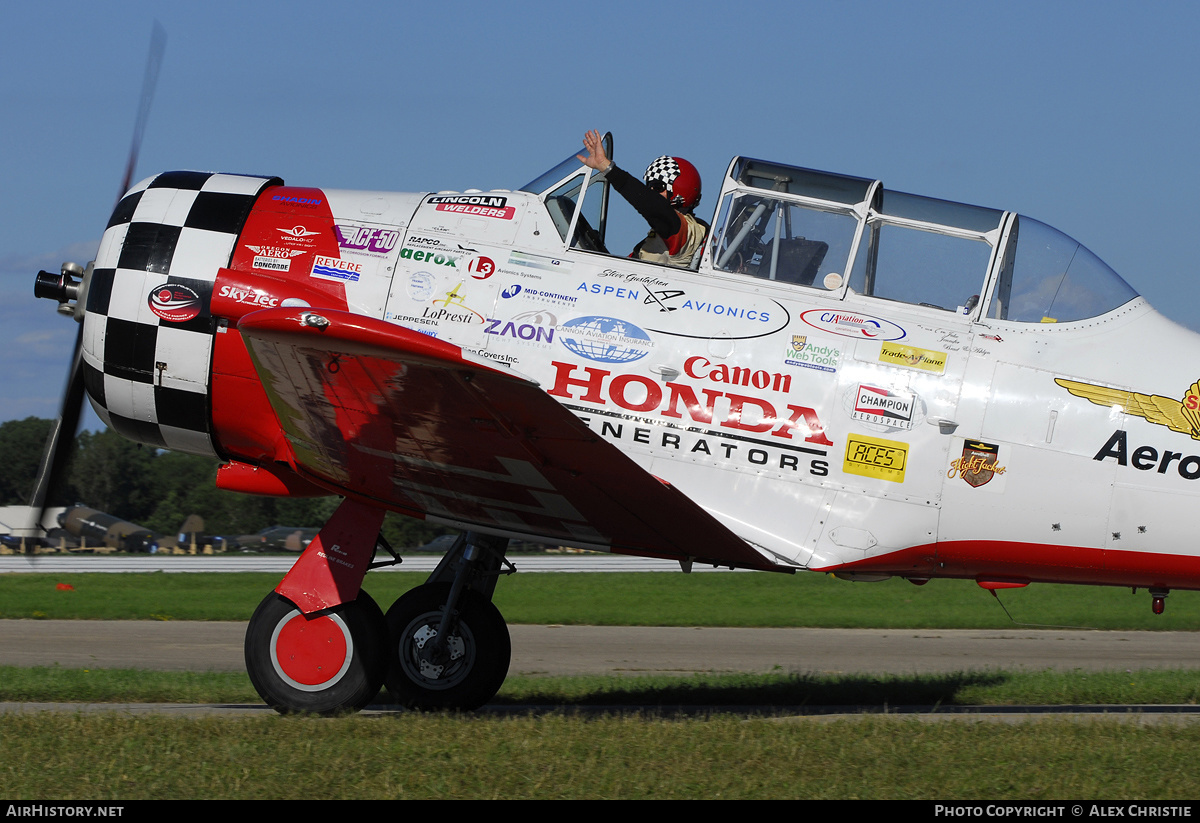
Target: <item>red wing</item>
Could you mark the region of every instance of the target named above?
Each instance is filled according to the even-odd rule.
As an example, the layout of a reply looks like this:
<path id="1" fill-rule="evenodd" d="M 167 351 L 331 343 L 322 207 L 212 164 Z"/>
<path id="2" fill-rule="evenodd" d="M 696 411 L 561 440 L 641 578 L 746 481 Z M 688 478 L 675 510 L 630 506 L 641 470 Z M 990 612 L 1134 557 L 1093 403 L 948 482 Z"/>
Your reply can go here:
<path id="1" fill-rule="evenodd" d="M 780 569 L 680 492 L 659 481 L 590 430 L 531 381 L 462 352 L 461 348 L 383 321 L 335 310 L 269 309 L 246 316 L 238 325 L 301 471 L 325 485 L 413 514 L 425 514 L 468 528 L 492 530 L 543 541 L 759 569 Z"/>

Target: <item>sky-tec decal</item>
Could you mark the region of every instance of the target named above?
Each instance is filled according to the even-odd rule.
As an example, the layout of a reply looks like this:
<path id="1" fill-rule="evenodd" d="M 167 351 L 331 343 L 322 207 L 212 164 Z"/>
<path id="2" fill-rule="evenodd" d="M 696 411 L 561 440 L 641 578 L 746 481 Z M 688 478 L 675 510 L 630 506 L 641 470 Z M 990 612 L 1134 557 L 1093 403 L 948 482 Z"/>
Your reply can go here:
<path id="1" fill-rule="evenodd" d="M 825 332 L 851 338 L 887 341 L 901 339 L 906 336 L 906 331 L 896 324 L 886 320 L 861 313 L 818 309 L 804 311 L 800 316 L 801 320 L 810 326 Z"/>
<path id="2" fill-rule="evenodd" d="M 608 363 L 620 363 L 636 361 L 646 356 L 654 345 L 648 334 L 634 324 L 619 319 L 595 315 L 575 318 L 559 326 L 559 341 L 574 354 L 594 361 Z"/>
<path id="3" fill-rule="evenodd" d="M 361 264 L 326 256 L 316 255 L 311 275 L 317 278 L 342 282 L 358 282 L 362 271 Z"/>
<path id="4" fill-rule="evenodd" d="M 808 343 L 806 335 L 791 335 L 791 346 L 786 351 L 784 364 L 828 372 L 836 372 L 841 358 L 841 351 L 835 347 Z"/>
<path id="5" fill-rule="evenodd" d="M 940 374 L 944 372 L 947 359 L 947 353 L 888 342 L 882 342 L 879 362 L 887 364 L 922 370 Z"/>
<path id="6" fill-rule="evenodd" d="M 511 220 L 515 214 L 515 207 L 507 206 L 507 198 L 502 196 L 486 195 L 458 195 L 448 196 L 436 195 L 428 198 L 425 203 L 434 204 L 438 211 L 454 213 L 465 215 Z"/>
<path id="7" fill-rule="evenodd" d="M 1072 394 L 1106 408 L 1120 408 L 1127 413 L 1143 418 L 1153 424 L 1164 426 L 1175 432 L 1186 434 L 1200 441 L 1200 381 L 1191 384 L 1181 400 L 1159 395 L 1147 395 L 1105 386 L 1056 378 L 1055 382 Z"/>
<path id="8" fill-rule="evenodd" d="M 396 230 L 356 225 L 336 224 L 334 228 L 340 248 L 357 252 L 371 254 L 386 254 L 394 249 L 400 238 L 400 232 Z"/>
<path id="9" fill-rule="evenodd" d="M 263 291 L 224 285 L 218 291 L 219 296 L 228 298 L 239 304 L 262 308 L 270 308 L 280 305 L 280 300 Z"/>
<path id="10" fill-rule="evenodd" d="M 182 285 L 166 283 L 152 289 L 147 297 L 148 306 L 155 315 L 168 322 L 179 323 L 193 319 L 199 315 L 202 307 L 201 297 L 192 289 Z"/>
<path id="11" fill-rule="evenodd" d="M 1135 447 L 1131 453 L 1127 441 L 1127 433 L 1123 430 L 1117 430 L 1113 434 L 1092 459 L 1102 462 L 1110 458 L 1115 459 L 1120 466 L 1132 465 L 1136 469 L 1143 471 L 1155 470 L 1159 474 L 1166 474 L 1173 465 L 1179 476 L 1187 480 L 1194 480 L 1200 478 L 1200 455 L 1189 455 L 1165 449 L 1160 450 L 1147 445 Z"/>

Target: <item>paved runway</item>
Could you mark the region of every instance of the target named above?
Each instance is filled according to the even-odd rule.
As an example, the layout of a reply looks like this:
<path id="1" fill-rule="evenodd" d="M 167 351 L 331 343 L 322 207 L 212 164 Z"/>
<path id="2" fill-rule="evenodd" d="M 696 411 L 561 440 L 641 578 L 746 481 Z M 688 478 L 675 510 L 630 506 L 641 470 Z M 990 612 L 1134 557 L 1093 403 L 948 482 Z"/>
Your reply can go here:
<path id="1" fill-rule="evenodd" d="M 899 674 L 977 671 L 1002 668 L 1012 670 L 1134 670 L 1152 668 L 1200 668 L 1200 635 L 1183 632 L 1114 632 L 1010 629 L 1002 631 L 953 630 L 753 629 L 512 625 L 512 675 L 639 674 L 718 672 L 766 672 Z M 241 671 L 244 667 L 242 648 L 245 624 L 227 622 L 82 621 L 0 620 L 0 663 L 19 666 L 58 665 L 73 668 L 137 668 L 202 671 Z"/>

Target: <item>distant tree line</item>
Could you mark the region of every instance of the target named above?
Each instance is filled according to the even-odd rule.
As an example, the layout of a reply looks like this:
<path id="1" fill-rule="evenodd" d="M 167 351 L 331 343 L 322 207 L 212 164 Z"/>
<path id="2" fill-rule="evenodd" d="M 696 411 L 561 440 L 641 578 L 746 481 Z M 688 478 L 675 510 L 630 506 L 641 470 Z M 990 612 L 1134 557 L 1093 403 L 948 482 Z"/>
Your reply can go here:
<path id="1" fill-rule="evenodd" d="M 101 432 L 82 432 L 77 437 L 64 482 L 52 493 L 51 506 L 85 505 L 142 525 L 159 534 L 174 534 L 188 515 L 197 514 L 204 518 L 208 535 L 250 534 L 270 526 L 321 527 L 340 503 L 340 497 L 300 498 L 276 498 L 222 491 L 215 487 L 215 475 L 220 463 L 217 459 L 163 450 L 132 443 L 109 429 Z M 31 417 L 0 424 L 0 464 L 8 469 L 0 474 L 0 505 L 28 505 L 44 447 L 54 421 Z M 419 545 L 451 530 L 395 514 L 387 515 L 382 533 L 395 549 Z"/>

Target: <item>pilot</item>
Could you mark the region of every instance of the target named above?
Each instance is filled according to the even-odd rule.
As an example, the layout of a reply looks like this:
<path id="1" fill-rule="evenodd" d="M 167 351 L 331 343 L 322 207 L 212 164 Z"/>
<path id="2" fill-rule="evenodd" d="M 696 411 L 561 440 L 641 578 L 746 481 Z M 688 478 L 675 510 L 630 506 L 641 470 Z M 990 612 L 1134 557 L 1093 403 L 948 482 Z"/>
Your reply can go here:
<path id="1" fill-rule="evenodd" d="M 680 158 L 662 156 L 653 161 L 646 171 L 643 183 L 615 165 L 605 154 L 601 135 L 592 129 L 584 135 L 583 142 L 589 155 L 576 155 L 581 162 L 604 175 L 612 185 L 647 221 L 651 229 L 649 235 L 635 246 L 632 255 L 644 260 L 688 268 L 702 246 L 709 226 L 692 214 L 701 197 L 701 179 L 692 163 Z"/>

